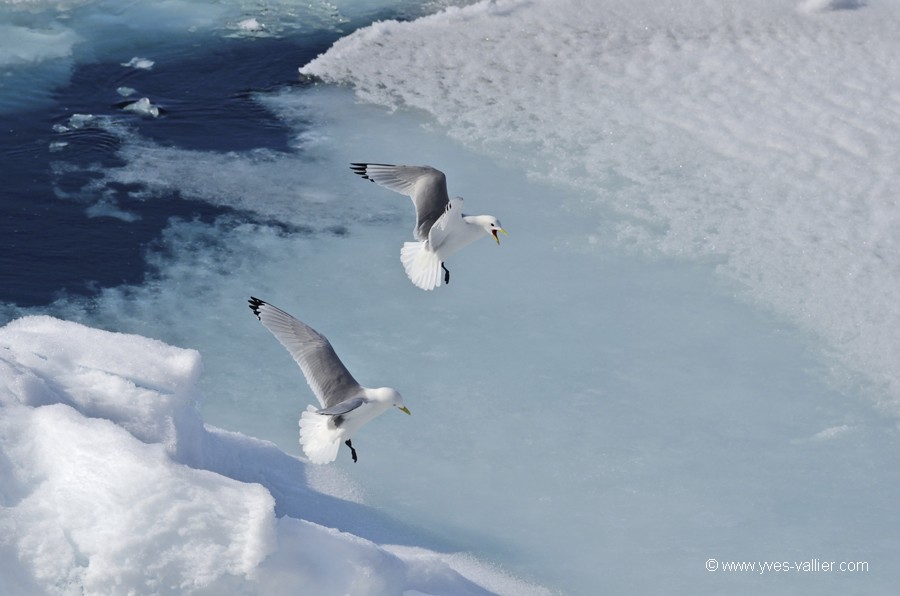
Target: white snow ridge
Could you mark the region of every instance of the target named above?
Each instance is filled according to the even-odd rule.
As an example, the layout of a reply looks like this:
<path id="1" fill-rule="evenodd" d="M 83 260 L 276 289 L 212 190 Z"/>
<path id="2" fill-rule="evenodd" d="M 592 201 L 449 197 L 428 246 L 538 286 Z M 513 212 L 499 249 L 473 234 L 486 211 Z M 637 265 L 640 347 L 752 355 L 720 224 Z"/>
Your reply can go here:
<path id="1" fill-rule="evenodd" d="M 32 594 L 136 594 L 231 593 L 254 594 L 298 593 L 321 594 L 486 594 L 495 589 L 511 593 L 543 593 L 541 589 L 508 578 L 464 557 L 408 547 L 389 547 L 323 524 L 363 529 L 373 536 L 396 538 L 400 533 L 362 506 L 317 493 L 306 484 L 304 463 L 263 441 L 205 426 L 194 408 L 201 365 L 200 353 L 139 336 L 108 332 L 44 316 L 17 319 L 0 329 L 0 591 L 5 596 Z"/>

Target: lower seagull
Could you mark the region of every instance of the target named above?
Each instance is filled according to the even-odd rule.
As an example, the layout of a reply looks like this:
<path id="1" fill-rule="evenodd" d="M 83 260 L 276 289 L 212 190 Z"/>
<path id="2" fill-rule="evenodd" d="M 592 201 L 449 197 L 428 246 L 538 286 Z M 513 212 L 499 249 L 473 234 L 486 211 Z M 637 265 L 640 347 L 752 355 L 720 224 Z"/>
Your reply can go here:
<path id="1" fill-rule="evenodd" d="M 249 307 L 261 322 L 291 354 L 300 367 L 310 387 L 320 403 L 321 409 L 310 406 L 302 413 L 300 421 L 300 443 L 309 460 L 315 464 L 326 464 L 335 461 L 341 441 L 350 448 L 353 461 L 357 462 L 357 453 L 351 442 L 352 436 L 363 426 L 390 408 L 395 407 L 407 414 L 411 414 L 399 393 L 390 387 L 370 388 L 361 386 L 349 372 L 325 337 L 298 319 L 258 298 L 250 297 Z"/>

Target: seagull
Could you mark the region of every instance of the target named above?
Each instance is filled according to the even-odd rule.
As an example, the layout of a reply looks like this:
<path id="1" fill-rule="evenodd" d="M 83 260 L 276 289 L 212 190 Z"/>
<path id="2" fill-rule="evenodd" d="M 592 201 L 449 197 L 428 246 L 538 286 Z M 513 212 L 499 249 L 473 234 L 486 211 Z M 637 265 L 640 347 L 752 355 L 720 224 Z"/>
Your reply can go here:
<path id="1" fill-rule="evenodd" d="M 252 311 L 263 324 L 289 352 L 300 367 L 310 387 L 321 405 L 321 410 L 310 405 L 300 418 L 300 445 L 313 464 L 325 464 L 335 461 L 342 440 L 350 449 L 352 460 L 357 463 L 357 454 L 350 438 L 363 426 L 390 408 L 395 407 L 407 414 L 411 414 L 398 391 L 388 387 L 368 388 L 360 385 L 343 364 L 326 338 L 307 325 L 285 312 L 255 297 L 251 297 L 248 302 Z"/>
<path id="2" fill-rule="evenodd" d="M 470 216 L 462 213 L 463 200 L 460 196 L 449 200 L 445 174 L 431 166 L 415 166 L 362 163 L 351 163 L 351 170 L 364 178 L 391 190 L 410 196 L 416 209 L 415 242 L 405 242 L 401 250 L 401 261 L 408 276 L 414 285 L 424 290 L 432 290 L 441 285 L 441 268 L 444 272 L 443 283 L 449 284 L 450 272 L 443 263 L 449 256 L 484 235 L 491 235 L 500 244 L 498 233 L 507 234 L 497 218 L 489 215 Z"/>

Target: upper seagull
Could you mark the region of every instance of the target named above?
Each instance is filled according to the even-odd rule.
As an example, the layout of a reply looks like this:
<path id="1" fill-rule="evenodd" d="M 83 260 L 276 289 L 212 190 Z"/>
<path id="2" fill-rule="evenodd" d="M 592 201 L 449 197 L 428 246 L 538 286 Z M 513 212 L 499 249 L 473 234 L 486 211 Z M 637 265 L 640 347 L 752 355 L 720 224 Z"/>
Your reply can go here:
<path id="1" fill-rule="evenodd" d="M 357 453 L 351 442 L 352 435 L 364 425 L 393 406 L 408 414 L 401 395 L 393 388 L 383 387 L 374 389 L 361 386 L 353 377 L 338 357 L 327 339 L 307 325 L 281 310 L 252 296 L 248 302 L 252 311 L 263 324 L 289 352 L 300 367 L 310 387 L 320 403 L 321 410 L 310 405 L 302 414 L 299 422 L 301 446 L 312 463 L 324 465 L 335 460 L 342 440 L 350 449 L 353 461 L 357 462 Z"/>
<path id="2" fill-rule="evenodd" d="M 432 290 L 442 283 L 441 268 L 444 272 L 443 283 L 449 283 L 449 271 L 443 263 L 449 256 L 484 235 L 492 235 L 499 246 L 499 232 L 507 234 L 496 217 L 488 215 L 469 216 L 462 213 L 463 199 L 459 197 L 449 200 L 445 174 L 431 166 L 415 166 L 361 163 L 351 163 L 351 169 L 362 177 L 394 191 L 410 196 L 416 209 L 416 223 L 413 234 L 418 242 L 405 242 L 401 250 L 401 261 L 410 280 L 421 289 Z"/>

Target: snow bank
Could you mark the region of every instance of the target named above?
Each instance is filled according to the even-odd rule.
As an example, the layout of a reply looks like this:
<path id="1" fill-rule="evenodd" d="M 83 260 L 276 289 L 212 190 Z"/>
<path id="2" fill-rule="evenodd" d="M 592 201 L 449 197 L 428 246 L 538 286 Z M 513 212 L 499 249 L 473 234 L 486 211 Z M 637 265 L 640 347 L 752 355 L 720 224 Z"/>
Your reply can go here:
<path id="1" fill-rule="evenodd" d="M 201 366 L 200 353 L 139 336 L 103 331 L 44 316 L 29 316 L 0 327 L 0 576 L 2 594 L 259 593 L 372 594 L 428 593 L 490 594 L 483 584 L 507 593 L 536 593 L 542 591 L 458 556 L 409 547 L 387 547 L 341 530 L 353 526 L 372 536 L 390 536 L 403 541 L 403 531 L 364 507 L 315 492 L 305 482 L 305 464 L 262 441 L 204 426 L 194 408 Z M 334 528 L 310 520 L 332 521 Z"/>

